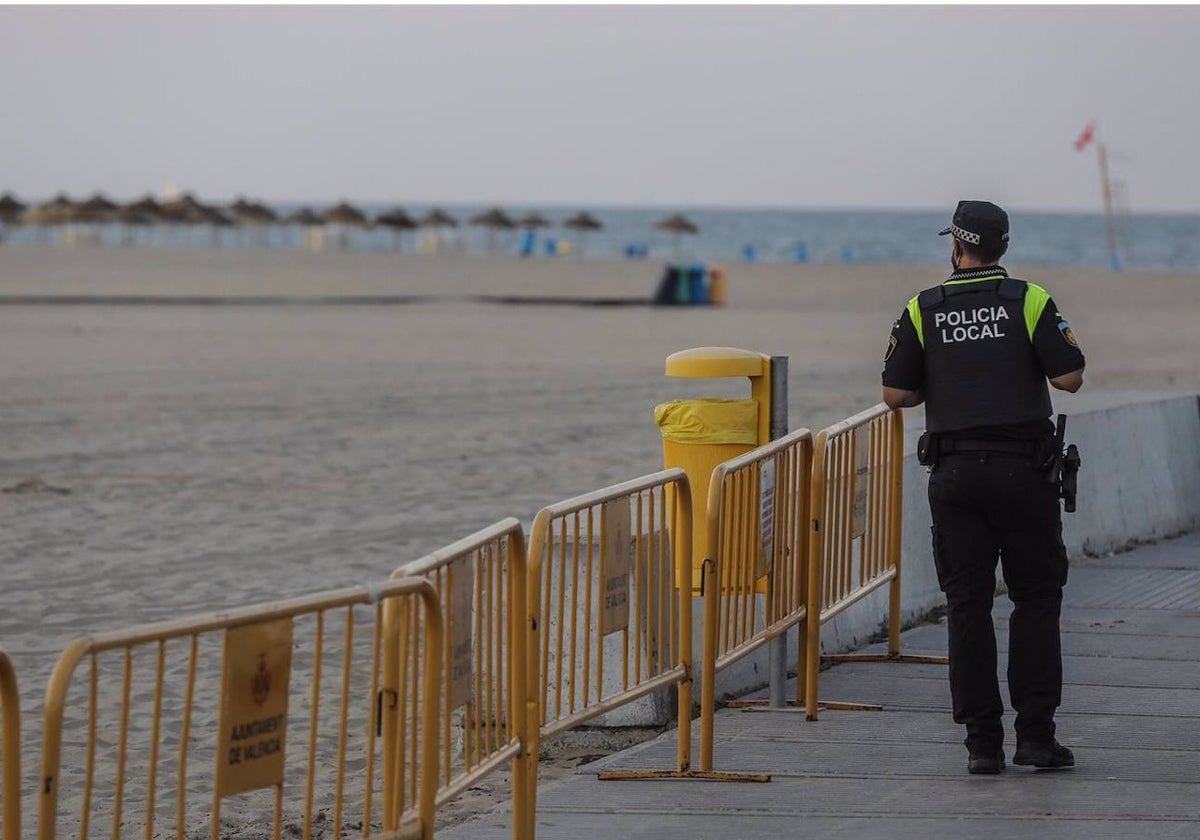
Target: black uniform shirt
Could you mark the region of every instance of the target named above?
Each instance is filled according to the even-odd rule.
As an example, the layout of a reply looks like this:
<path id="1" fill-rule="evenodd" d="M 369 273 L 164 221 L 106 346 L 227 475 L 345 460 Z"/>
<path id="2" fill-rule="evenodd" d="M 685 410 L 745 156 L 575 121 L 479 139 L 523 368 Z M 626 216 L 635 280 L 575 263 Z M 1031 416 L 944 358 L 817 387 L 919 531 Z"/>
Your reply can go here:
<path id="1" fill-rule="evenodd" d="M 1026 326 L 1036 360 L 1046 377 L 1052 378 L 1083 368 L 1085 361 L 1072 330 L 1045 289 L 1029 282 L 1025 302 Z M 882 382 L 883 386 L 912 391 L 922 390 L 926 384 L 926 360 L 923 331 L 919 332 L 914 320 L 921 317 L 918 298 L 914 297 L 893 325 L 885 354 Z M 966 437 L 1027 438 L 1039 437 L 1054 430 L 1048 416 L 1044 421 L 977 428 L 952 434 Z M 1007 275 L 999 265 L 985 268 L 957 271 L 945 282 L 962 283 Z"/>

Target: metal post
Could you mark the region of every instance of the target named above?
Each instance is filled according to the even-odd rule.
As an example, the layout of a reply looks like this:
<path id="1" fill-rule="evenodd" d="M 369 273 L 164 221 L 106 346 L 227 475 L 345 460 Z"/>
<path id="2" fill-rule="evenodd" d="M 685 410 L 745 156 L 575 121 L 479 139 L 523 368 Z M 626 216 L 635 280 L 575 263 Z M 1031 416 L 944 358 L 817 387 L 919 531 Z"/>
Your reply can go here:
<path id="1" fill-rule="evenodd" d="M 3 746 L 3 762 L 0 766 L 0 789 L 5 807 L 2 823 L 0 827 L 4 840 L 21 840 L 21 810 L 20 779 L 21 771 L 20 742 L 19 697 L 16 674 L 8 656 L 0 649 L 0 742 Z"/>
<path id="2" fill-rule="evenodd" d="M 770 361 L 770 382 L 771 382 L 769 435 L 771 440 L 779 439 L 788 433 L 788 356 L 771 356 Z M 787 641 L 785 632 L 771 639 L 769 643 L 769 708 L 785 708 L 787 704 L 786 693 L 787 671 Z"/>
<path id="3" fill-rule="evenodd" d="M 1110 267 L 1114 270 L 1120 270 L 1120 260 L 1116 244 L 1112 204 L 1112 191 L 1108 171 L 1106 147 L 1101 141 L 1097 146 L 1103 193 L 1105 217 L 1105 229 L 1110 259 Z"/>

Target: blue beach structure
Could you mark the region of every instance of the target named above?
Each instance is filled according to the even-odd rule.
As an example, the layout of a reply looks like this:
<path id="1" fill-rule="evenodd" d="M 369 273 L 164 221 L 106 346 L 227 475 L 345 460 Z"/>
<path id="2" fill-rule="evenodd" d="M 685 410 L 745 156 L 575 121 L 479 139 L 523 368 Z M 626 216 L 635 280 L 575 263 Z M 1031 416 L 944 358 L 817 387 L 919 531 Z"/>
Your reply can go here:
<path id="1" fill-rule="evenodd" d="M 701 262 L 694 263 L 671 263 L 666 265 L 653 299 L 654 305 L 671 306 L 706 306 L 720 303 L 724 291 L 715 287 L 723 284 L 716 279 L 723 276 L 723 270 Z"/>

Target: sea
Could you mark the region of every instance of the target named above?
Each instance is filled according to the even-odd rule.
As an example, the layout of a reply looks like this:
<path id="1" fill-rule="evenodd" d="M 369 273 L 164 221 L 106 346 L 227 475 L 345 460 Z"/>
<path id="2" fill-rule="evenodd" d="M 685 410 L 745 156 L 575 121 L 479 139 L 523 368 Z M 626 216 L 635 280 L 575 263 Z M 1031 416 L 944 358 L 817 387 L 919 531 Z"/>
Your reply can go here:
<path id="1" fill-rule="evenodd" d="M 746 262 L 884 263 L 946 264 L 948 244 L 936 234 L 949 223 L 950 211 L 753 209 L 739 208 L 505 206 L 503 210 L 515 219 L 535 211 L 553 223 L 537 230 L 489 231 L 467 222 L 490 207 L 448 204 L 439 206 L 460 222 L 460 226 L 439 231 L 433 244 L 429 230 L 395 234 L 383 228 L 337 230 L 349 248 L 359 250 L 431 250 L 433 246 L 474 254 L 519 254 L 540 258 L 583 257 L 731 263 Z M 1200 214 L 1120 214 L 1114 219 L 1116 255 L 1111 254 L 1102 213 L 1011 212 L 1011 247 L 1005 261 L 1024 265 L 1200 271 Z M 90 239 L 112 244 L 298 248 L 305 242 L 302 229 L 278 224 L 252 233 L 242 230 L 123 230 L 114 226 L 88 231 Z M 680 212 L 699 228 L 695 235 L 676 235 L 653 228 L 656 220 Z M 605 227 L 584 234 L 559 227 L 562 221 L 585 209 Z M 12 227 L 3 234 L 12 241 L 49 238 L 47 231 Z M 395 207 L 390 204 L 356 204 L 370 219 Z M 410 215 L 417 218 L 432 209 L 427 205 L 404 205 Z M 282 216 L 300 207 L 297 203 L 272 204 Z M 307 205 L 321 211 L 321 203 Z"/>

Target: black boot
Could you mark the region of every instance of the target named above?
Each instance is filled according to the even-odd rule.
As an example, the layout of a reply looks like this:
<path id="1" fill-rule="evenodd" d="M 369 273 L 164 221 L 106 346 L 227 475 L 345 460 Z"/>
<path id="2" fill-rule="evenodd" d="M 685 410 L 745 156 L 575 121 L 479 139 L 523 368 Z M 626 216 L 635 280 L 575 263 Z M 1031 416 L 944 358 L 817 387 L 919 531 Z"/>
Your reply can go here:
<path id="1" fill-rule="evenodd" d="M 997 775 L 1005 769 L 1005 759 L 1003 750 L 972 751 L 969 755 L 968 772 L 974 775 Z"/>
<path id="2" fill-rule="evenodd" d="M 1034 767 L 1041 769 L 1057 769 L 1073 767 L 1075 763 L 1073 754 L 1071 750 L 1063 746 L 1056 739 L 1052 739 L 1048 742 L 1020 742 L 1013 757 L 1014 764 Z"/>

